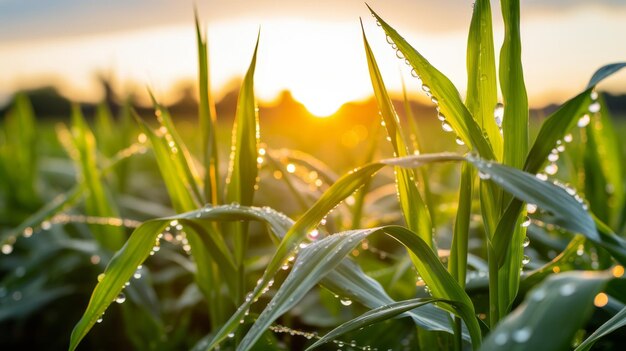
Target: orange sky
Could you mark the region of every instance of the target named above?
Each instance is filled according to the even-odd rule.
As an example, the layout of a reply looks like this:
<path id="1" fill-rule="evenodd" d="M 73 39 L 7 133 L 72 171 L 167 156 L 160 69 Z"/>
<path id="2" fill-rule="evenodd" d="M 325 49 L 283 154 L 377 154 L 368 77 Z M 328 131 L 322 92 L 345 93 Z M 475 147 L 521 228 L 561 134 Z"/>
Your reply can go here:
<path id="1" fill-rule="evenodd" d="M 74 99 L 95 100 L 100 95 L 94 71 L 112 72 L 120 92 L 151 87 L 163 101 L 181 79 L 194 80 L 196 75 L 195 42 L 193 27 L 193 1 L 144 0 L 128 3 L 123 1 L 89 2 L 75 0 L 43 1 L 0 0 L 0 101 L 16 89 L 50 83 L 61 85 L 63 93 Z M 400 77 L 404 76 L 415 95 L 409 72 L 385 42 L 384 34 L 375 25 L 362 1 L 338 1 L 237 0 L 233 1 L 199 1 L 200 18 L 208 26 L 212 87 L 218 92 L 247 69 L 259 26 L 261 33 L 255 88 L 260 100 L 272 100 L 281 90 L 288 89 L 315 114 L 330 114 L 345 101 L 369 97 L 371 90 L 360 34 L 359 17 L 363 17 L 366 31 L 388 86 L 394 90 L 400 90 Z M 626 2 L 617 0 L 578 1 L 574 0 L 522 0 L 523 59 L 529 97 L 534 105 L 562 100 L 582 89 L 595 69 L 606 63 L 626 60 L 626 45 L 616 41 L 626 33 Z M 450 77 L 463 94 L 465 87 L 465 58 L 466 34 L 471 14 L 471 3 L 456 0 L 422 1 L 379 0 L 367 2 L 439 69 Z M 622 92 L 626 90 L 625 73 L 620 73 L 605 83 L 601 88 Z M 502 33 L 499 9 L 494 7 L 494 17 L 496 48 L 500 46 Z"/>

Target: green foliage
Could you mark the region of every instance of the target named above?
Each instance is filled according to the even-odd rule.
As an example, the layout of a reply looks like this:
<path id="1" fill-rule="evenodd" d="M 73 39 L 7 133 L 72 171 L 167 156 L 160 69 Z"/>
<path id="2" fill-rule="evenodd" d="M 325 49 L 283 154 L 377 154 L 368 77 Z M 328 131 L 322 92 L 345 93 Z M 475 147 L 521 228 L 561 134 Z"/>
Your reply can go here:
<path id="1" fill-rule="evenodd" d="M 384 144 L 376 130 L 359 166 L 339 177 L 322 162 L 300 151 L 260 149 L 259 117 L 253 89 L 259 37 L 238 97 L 227 171 L 220 167 L 217 138 L 219 125 L 210 90 L 207 43 L 196 16 L 199 96 L 199 146 L 194 144 L 169 111 L 152 96 L 158 127 L 126 106 L 117 118 L 103 105 L 98 106 L 93 128 L 75 105 L 70 129 L 59 126 L 57 136 L 69 154 L 76 172 L 66 172 L 59 187 L 58 177 L 41 170 L 37 148 L 39 129 L 25 96 L 18 96 L 4 122 L 0 140 L 0 220 L 12 229 L 1 229 L 0 323 L 24 322 L 64 298 L 82 297 L 87 307 L 79 304 L 69 344 L 70 351 L 87 342 L 108 346 L 101 340 L 116 339 L 109 347 L 163 350 L 264 349 L 311 349 L 332 344 L 347 348 L 476 349 L 568 349 L 576 338 L 584 351 L 623 327 L 624 302 L 623 271 L 626 260 L 626 241 L 621 235 L 625 221 L 623 153 L 605 101 L 595 90 L 597 84 L 626 65 L 620 62 L 599 68 L 584 91 L 566 102 L 543 122 L 533 143 L 529 139 L 529 111 L 521 59 L 519 0 L 501 1 L 505 33 L 496 70 L 491 1 L 477 0 L 474 6 L 467 44 L 468 91 L 464 101 L 453 83 L 376 13 L 372 12 L 390 42 L 423 84 L 421 88 L 436 106 L 444 131 L 457 133 L 457 143 L 469 149 L 467 154 L 444 152 L 423 153 L 424 140 L 417 140 L 420 127 L 405 96 L 404 120 L 395 108 L 362 26 L 365 55 L 376 103 L 390 143 Z M 540 172 L 548 162 L 553 176 L 557 160 L 562 171 L 557 182 Z M 311 177 L 323 184 L 308 192 Z M 582 128 L 575 142 L 571 131 L 575 124 Z M 279 204 L 276 209 L 262 206 L 270 199 Z M 501 88 L 503 106 L 498 106 L 498 82 Z M 267 183 L 280 190 L 262 191 Z M 603 309 L 604 320 L 591 311 Z M 281 213 L 296 213 L 295 221 Z M 296 165 L 309 175 L 292 171 Z"/>

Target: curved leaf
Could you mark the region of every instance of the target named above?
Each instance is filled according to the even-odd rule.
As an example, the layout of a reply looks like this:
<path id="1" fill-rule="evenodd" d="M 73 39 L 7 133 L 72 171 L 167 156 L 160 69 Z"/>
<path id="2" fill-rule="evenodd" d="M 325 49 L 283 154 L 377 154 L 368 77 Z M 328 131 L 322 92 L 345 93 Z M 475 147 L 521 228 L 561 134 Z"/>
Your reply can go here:
<path id="1" fill-rule="evenodd" d="M 520 350 L 560 350 L 568 348 L 573 337 L 593 308 L 593 300 L 610 278 L 609 274 L 588 272 L 568 272 L 551 276 L 542 284 L 530 291 L 523 303 L 512 313 L 507 316 L 488 336 L 480 349 L 494 351 L 501 350 L 511 351 Z"/>
<path id="2" fill-rule="evenodd" d="M 397 168 L 395 174 L 398 195 L 403 215 L 409 229 L 415 232 L 434 249 L 436 250 L 432 235 L 433 231 L 430 213 L 417 188 L 415 170 L 404 168 Z M 383 119 L 389 138 L 394 150 L 395 155 L 400 156 L 406 156 L 409 154 L 407 144 L 400 123 L 399 118 L 388 94 L 383 80 L 365 34 L 362 24 L 362 33 L 369 71 L 374 92 L 380 113 Z"/>
<path id="3" fill-rule="evenodd" d="M 372 14 L 381 25 L 385 32 L 397 46 L 399 50 L 410 63 L 419 75 L 424 84 L 423 89 L 437 99 L 440 113 L 444 115 L 447 121 L 462 140 L 468 145 L 474 148 L 483 157 L 487 159 L 494 159 L 495 156 L 489 142 L 485 139 L 479 126 L 463 103 L 457 90 L 450 80 L 443 74 L 433 66 L 429 62 L 390 26 L 368 6 Z"/>
<path id="4" fill-rule="evenodd" d="M 594 343 L 599 339 L 605 336 L 626 325 L 626 308 L 624 308 L 603 324 L 578 346 L 574 351 L 585 351 L 590 350 Z"/>
<path id="5" fill-rule="evenodd" d="M 316 348 L 324 344 L 333 340 L 342 335 L 378 322 L 386 320 L 408 311 L 421 307 L 425 305 L 440 302 L 450 303 L 450 301 L 441 299 L 427 298 L 417 298 L 398 302 L 383 306 L 369 311 L 356 318 L 342 324 L 329 332 L 306 349 L 308 351 Z"/>
<path id="6" fill-rule="evenodd" d="M 480 330 L 474 312 L 472 303 L 467 295 L 441 263 L 426 242 L 407 229 L 399 226 L 388 226 L 379 228 L 356 230 L 339 233 L 327 237 L 308 246 L 301 250 L 295 262 L 292 270 L 270 302 L 247 333 L 237 350 L 250 350 L 263 333 L 279 316 L 292 307 L 319 281 L 320 277 L 340 263 L 348 253 L 352 251 L 359 242 L 374 233 L 384 232 L 400 242 L 408 248 L 414 257 L 413 261 L 424 280 L 431 290 L 434 297 L 438 297 L 457 302 L 459 306 L 451 311 L 458 313 L 467 324 L 474 347 L 478 347 L 480 343 Z"/>

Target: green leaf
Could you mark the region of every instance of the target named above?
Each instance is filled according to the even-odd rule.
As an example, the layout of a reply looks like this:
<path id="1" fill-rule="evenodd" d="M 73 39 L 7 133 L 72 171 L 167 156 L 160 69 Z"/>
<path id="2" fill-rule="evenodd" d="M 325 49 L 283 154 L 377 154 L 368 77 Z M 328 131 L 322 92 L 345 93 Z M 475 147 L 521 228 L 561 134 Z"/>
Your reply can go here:
<path id="1" fill-rule="evenodd" d="M 457 213 L 454 226 L 448 269 L 450 273 L 462 287 L 465 287 L 467 268 L 468 245 L 469 237 L 469 228 L 472 205 L 473 180 L 475 172 L 470 168 L 468 164 L 464 164 L 461 171 L 461 178 Z"/>
<path id="2" fill-rule="evenodd" d="M 432 236 L 432 225 L 429 211 L 418 190 L 415 180 L 416 175 L 414 169 L 397 168 L 395 175 L 398 194 L 403 215 L 409 229 L 415 232 L 434 249 L 435 248 Z M 380 113 L 383 119 L 391 143 L 394 149 L 395 155 L 402 157 L 408 155 L 408 149 L 399 119 L 388 94 L 376 62 L 362 27 L 362 33 L 372 85 Z"/>
<path id="3" fill-rule="evenodd" d="M 440 112 L 458 135 L 467 145 L 473 147 L 483 157 L 487 159 L 494 159 L 495 156 L 489 142 L 485 139 L 479 126 L 463 103 L 457 90 L 450 80 L 432 65 L 416 50 L 390 26 L 368 6 L 371 12 L 382 27 L 391 40 L 397 45 L 398 49 L 410 63 L 419 75 L 424 84 L 423 89 L 437 99 Z"/>
<path id="4" fill-rule="evenodd" d="M 468 83 L 466 101 L 467 108 L 487 134 L 489 141 L 497 160 L 502 160 L 503 150 L 502 136 L 494 117 L 494 111 L 497 101 L 497 88 L 494 47 L 492 29 L 492 19 L 490 0 L 479 0 L 474 3 L 472 18 L 469 31 L 467 49 L 467 63 Z"/>
<path id="5" fill-rule="evenodd" d="M 518 222 L 518 215 L 523 202 L 534 204 L 548 213 L 541 218 L 546 222 L 551 223 L 575 233 L 579 233 L 608 250 L 616 259 L 622 263 L 626 262 L 626 241 L 617 236 L 610 228 L 593 217 L 588 213 L 583 204 L 576 199 L 575 194 L 571 189 L 542 180 L 533 175 L 526 172 L 490 161 L 486 161 L 473 155 L 463 156 L 447 153 L 430 154 L 385 160 L 381 161 L 382 163 L 411 168 L 417 167 L 429 162 L 459 161 L 466 160 L 475 166 L 483 176 L 504 189 L 516 198 L 507 209 L 500 221 L 500 226 L 507 222 L 506 226 L 513 228 Z M 508 246 L 511 240 L 511 231 L 503 231 L 499 226 L 491 243 L 498 262 L 502 263 L 508 250 Z"/>
<path id="6" fill-rule="evenodd" d="M 117 151 L 121 148 L 117 140 L 119 135 L 115 130 L 113 118 L 111 112 L 106 104 L 102 101 L 96 108 L 95 124 L 94 129 L 99 151 L 104 155 L 109 158 L 113 157 Z"/>
<path id="7" fill-rule="evenodd" d="M 529 292 L 524 301 L 515 311 L 507 316 L 488 336 L 482 345 L 481 350 L 555 350 L 568 349 L 572 339 L 577 331 L 583 324 L 593 307 L 593 299 L 611 277 L 604 273 L 582 272 L 567 272 L 552 276 L 543 283 Z"/>
<path id="8" fill-rule="evenodd" d="M 79 183 L 67 192 L 56 196 L 53 200 L 47 203 L 41 208 L 30 216 L 15 229 L 6 233 L 0 237 L 1 238 L 0 242 L 3 244 L 10 242 L 14 242 L 25 230 L 38 228 L 45 221 L 51 218 L 77 203 L 85 191 L 85 187 L 84 183 Z"/>
<path id="9" fill-rule="evenodd" d="M 389 235 L 407 247 L 415 257 L 413 261 L 419 273 L 431 290 L 434 297 L 438 297 L 457 302 L 458 307 L 451 308 L 452 312 L 458 313 L 467 324 L 474 346 L 478 347 L 480 343 L 480 332 L 474 312 L 473 306 L 468 296 L 443 266 L 428 244 L 408 229 L 397 226 L 387 226 L 387 227 L 357 230 L 340 233 L 329 236 L 312 244 L 301 250 L 290 273 L 268 305 L 255 322 L 239 345 L 238 350 L 249 350 L 273 321 L 297 303 L 311 287 L 317 283 L 321 277 L 341 262 L 346 255 L 362 240 L 374 233 L 383 232 Z"/>
<path id="10" fill-rule="evenodd" d="M 191 189 L 192 185 L 184 174 L 187 173 L 183 170 L 186 166 L 180 162 L 179 158 L 172 157 L 172 149 L 163 135 L 157 135 L 145 122 L 136 115 L 135 116 L 151 144 L 162 177 L 167 189 L 170 199 L 175 210 L 180 213 L 193 210 L 201 206 Z"/>
<path id="11" fill-rule="evenodd" d="M 505 35 L 500 54 L 499 74 L 504 106 L 503 128 L 504 138 L 504 164 L 517 168 L 522 168 L 528 151 L 528 102 L 522 67 L 521 56 L 520 17 L 520 5 L 519 0 L 502 0 L 501 5 L 505 28 Z"/>
<path id="12" fill-rule="evenodd" d="M 85 182 L 86 193 L 85 202 L 87 214 L 92 216 L 110 218 L 119 218 L 119 213 L 103 180 L 97 165 L 95 137 L 87 125 L 79 108 L 76 104 L 73 108 L 72 119 L 72 139 L 73 145 L 76 151 L 75 161 L 77 167 L 80 171 L 80 179 Z M 125 239 L 124 228 L 115 226 L 107 226 L 91 225 L 90 228 L 96 240 L 104 247 L 110 250 L 116 250 L 121 247 Z"/>
<path id="13" fill-rule="evenodd" d="M 585 351 L 590 350 L 597 340 L 605 336 L 626 325 L 626 308 L 624 308 L 603 324 L 578 346 L 574 351 Z"/>
<path id="14" fill-rule="evenodd" d="M 545 163 L 547 157 L 556 144 L 557 140 L 563 139 L 563 137 L 582 113 L 590 102 L 589 94 L 595 86 L 603 80 L 626 66 L 626 63 L 614 63 L 602 67 L 595 72 L 590 81 L 586 90 L 566 102 L 543 123 L 541 128 L 526 159 L 524 170 L 530 173 L 537 173 Z"/>
<path id="15" fill-rule="evenodd" d="M 201 32 L 198 16 L 197 9 L 195 9 L 195 20 L 196 36 L 198 55 L 199 106 L 199 124 L 201 132 L 201 146 L 203 162 L 205 169 L 204 181 L 205 199 L 215 205 L 219 204 L 221 198 L 219 190 L 219 164 L 216 133 L 217 129 L 217 120 L 214 102 L 210 92 L 209 75 L 207 43 Z"/>
<path id="16" fill-rule="evenodd" d="M 5 164 L 6 184 L 9 197 L 16 201 L 10 207 L 15 206 L 36 207 L 39 203 L 39 197 L 35 188 L 38 172 L 37 168 L 38 156 L 37 150 L 38 138 L 34 113 L 31 104 L 26 95 L 20 93 L 16 95 L 14 104 L 7 114 L 2 132 L 7 140 L 4 148 L 0 147 L 0 155 L 4 160 Z"/>
<path id="17" fill-rule="evenodd" d="M 522 201 L 536 205 L 543 210 L 550 213 L 543 218 L 552 223 L 575 233 L 580 233 L 595 241 L 600 240 L 593 220 L 581 203 L 562 186 L 558 186 L 547 181 L 543 181 L 531 174 L 503 165 L 479 159 L 470 155 L 468 160 L 492 181 L 517 198 Z M 508 251 L 508 241 L 501 232 L 497 232 L 493 240 L 493 245 L 497 253 L 501 255 Z M 517 214 L 511 219 L 517 221 Z"/>
<path id="18" fill-rule="evenodd" d="M 287 259 L 304 239 L 309 232 L 314 229 L 325 216 L 342 201 L 349 196 L 366 182 L 379 170 L 385 165 L 374 163 L 364 166 L 343 176 L 328 189 L 320 198 L 285 234 L 271 260 L 267 265 L 261 279 L 251 294 L 232 316 L 212 338 L 197 347 L 203 349 L 211 349 L 227 337 L 227 335 L 238 327 L 240 319 L 242 318 L 254 299 L 259 297 L 262 291 Z"/>
<path id="19" fill-rule="evenodd" d="M 394 303 L 394 300 L 389 297 L 381 285 L 377 281 L 366 275 L 356 263 L 348 259 L 344 259 L 320 281 L 322 285 L 338 295 L 360 303 L 370 308 L 375 308 Z M 418 312 L 408 312 L 407 315 L 412 318 L 415 324 L 424 330 L 433 331 L 444 331 L 450 333 L 454 332 L 451 328 L 448 314 L 432 305 L 422 306 Z M 467 340 L 471 339 L 464 329 L 460 335 Z"/>
<path id="20" fill-rule="evenodd" d="M 547 161 L 547 157 L 555 146 L 557 141 L 563 138 L 567 132 L 574 124 L 577 119 L 581 114 L 584 108 L 590 102 L 589 95 L 591 88 L 579 94 L 562 105 L 559 109 L 549 116 L 543 124 L 528 154 L 524 168 L 525 171 L 531 173 L 538 173 Z"/>
<path id="21" fill-rule="evenodd" d="M 148 221 L 144 223 L 134 231 L 124 246 L 116 253 L 107 266 L 102 279 L 96 286 L 86 310 L 84 314 L 73 330 L 69 349 L 73 351 L 88 332 L 123 288 L 126 282 L 130 280 L 139 265 L 143 263 L 157 243 L 157 239 L 162 230 L 173 221 L 179 221 L 183 226 L 187 225 L 192 230 L 206 221 L 266 220 L 277 232 L 286 230 L 284 222 L 281 222 L 282 217 L 274 211 L 268 209 L 250 208 L 245 208 L 237 206 L 223 206 L 214 208 L 209 207 L 175 216 Z M 215 260 L 219 260 L 221 256 L 215 250 L 211 252 Z M 225 270 L 225 274 L 233 275 L 232 271 Z M 222 264 L 222 268 L 227 269 L 228 264 Z M 196 252 L 192 246 L 192 256 Z M 222 261 L 229 259 L 223 255 Z M 214 242 L 209 247 L 216 246 Z"/>
<path id="22" fill-rule="evenodd" d="M 622 150 L 604 98 L 600 96 L 597 101 L 600 107 L 600 112 L 591 114 L 591 121 L 585 129 L 587 138 L 587 142 L 583 156 L 585 176 L 585 198 L 589 201 L 590 207 L 594 214 L 605 223 L 610 223 L 612 228 L 616 228 L 619 220 L 619 216 L 625 200 L 623 180 L 624 176 Z"/>
<path id="23" fill-rule="evenodd" d="M 529 273 L 521 282 L 521 289 L 524 293 L 533 287 L 539 284 L 543 280 L 556 272 L 563 272 L 576 268 L 571 264 L 578 255 L 578 251 L 584 246 L 586 240 L 584 236 L 580 235 L 576 235 L 559 255 L 549 262 L 541 267 Z"/>
<path id="24" fill-rule="evenodd" d="M 613 74 L 625 67 L 626 67 L 626 62 L 617 62 L 619 63 L 614 63 L 603 66 L 594 73 L 587 86 L 587 88 L 591 88 L 596 86 L 598 84 L 603 80 Z"/>
<path id="25" fill-rule="evenodd" d="M 160 159 L 166 157 L 170 159 L 176 177 L 180 178 L 179 182 L 182 182 L 192 198 L 197 205 L 202 204 L 206 202 L 200 189 L 200 178 L 194 165 L 194 161 L 184 142 L 177 131 L 168 110 L 163 106 L 157 102 L 156 98 L 151 93 L 151 96 L 155 110 L 155 114 L 161 126 L 159 138 L 162 144 L 161 151 L 157 156 L 157 160 L 162 174 L 165 172 L 172 172 L 172 168 L 166 169 L 160 166 L 168 161 Z M 192 208 L 186 208 L 182 211 L 187 211 L 200 206 L 196 206 Z M 177 212 L 182 212 L 179 208 Z"/>
<path id="26" fill-rule="evenodd" d="M 250 65 L 244 79 L 239 95 L 235 117 L 230 158 L 229 173 L 226 183 L 227 190 L 226 197 L 226 203 L 238 203 L 242 205 L 252 205 L 258 173 L 258 166 L 257 162 L 259 138 L 259 125 L 254 92 L 254 76 L 260 33 L 259 33 Z M 234 243 L 235 261 L 238 265 L 242 265 L 247 243 L 247 225 L 243 223 L 234 223 L 233 228 L 235 235 Z"/>
<path id="27" fill-rule="evenodd" d="M 442 299 L 424 298 L 415 298 L 417 299 L 406 300 L 382 306 L 367 312 L 356 318 L 342 324 L 329 332 L 306 349 L 307 351 L 314 349 L 339 337 L 345 334 L 373 324 L 382 321 L 395 317 L 405 312 L 430 304 L 437 302 L 442 303 L 450 303 L 452 302 Z"/>
<path id="28" fill-rule="evenodd" d="M 149 255 L 156 242 L 157 235 L 167 226 L 168 222 L 164 221 L 151 221 L 143 224 L 135 230 L 124 246 L 115 255 L 109 263 L 104 273 L 104 276 L 96 286 L 85 312 L 80 320 L 72 331 L 69 349 L 74 350 L 90 329 L 95 325 L 97 321 L 122 290 L 126 282 L 129 281 L 139 265 L 141 265 Z"/>

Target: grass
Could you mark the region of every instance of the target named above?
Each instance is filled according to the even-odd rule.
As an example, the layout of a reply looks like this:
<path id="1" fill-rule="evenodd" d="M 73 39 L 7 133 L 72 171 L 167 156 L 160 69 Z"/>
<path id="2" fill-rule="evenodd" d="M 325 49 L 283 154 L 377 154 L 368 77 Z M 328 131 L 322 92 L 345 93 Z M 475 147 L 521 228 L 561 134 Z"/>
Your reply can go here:
<path id="1" fill-rule="evenodd" d="M 407 100 L 402 120 L 389 96 L 364 30 L 363 42 L 372 85 L 387 139 L 372 138 L 363 164 L 340 177 L 319 160 L 297 150 L 276 150 L 262 144 L 253 83 L 259 37 L 239 94 L 230 150 L 217 142 L 218 120 L 210 93 L 207 45 L 197 20 L 200 104 L 198 120 L 201 132 L 196 139 L 180 134 L 168 110 L 153 97 L 157 128 L 126 107 L 118 121 L 101 105 L 93 131 L 75 106 L 70 127 L 57 126 L 57 135 L 70 158 L 57 160 L 63 167 L 71 164 L 76 171 L 63 173 L 39 169 L 44 162 L 36 152 L 38 126 L 26 98 L 20 96 L 4 121 L 0 143 L 0 218 L 10 229 L 2 231 L 0 322 L 10 327 L 2 334 L 7 346 L 16 347 L 21 323 L 32 323 L 42 331 L 56 322 L 29 318 L 34 314 L 45 316 L 52 303 L 78 296 L 84 303 L 71 308 L 73 330 L 47 346 L 73 350 L 86 343 L 93 348 L 282 350 L 327 347 L 354 349 L 453 349 L 457 350 L 568 349 L 611 348 L 620 342 L 626 299 L 622 278 L 626 261 L 626 205 L 624 197 L 624 158 L 608 109 L 594 86 L 626 65 L 618 62 L 598 69 L 584 91 L 570 99 L 544 121 L 532 143 L 521 59 L 519 1 L 501 1 L 505 31 L 497 76 L 490 1 L 475 1 L 467 46 L 468 91 L 464 102 L 453 83 L 371 8 L 371 12 L 397 54 L 407 65 L 435 106 L 444 131 L 453 133 L 466 152 L 423 152 L 419 132 Z M 294 211 L 290 203 L 302 208 L 295 221 L 282 213 Z M 394 155 L 380 154 L 385 142 Z M 220 156 L 230 153 L 227 167 Z M 270 183 L 279 191 L 263 191 Z"/>

